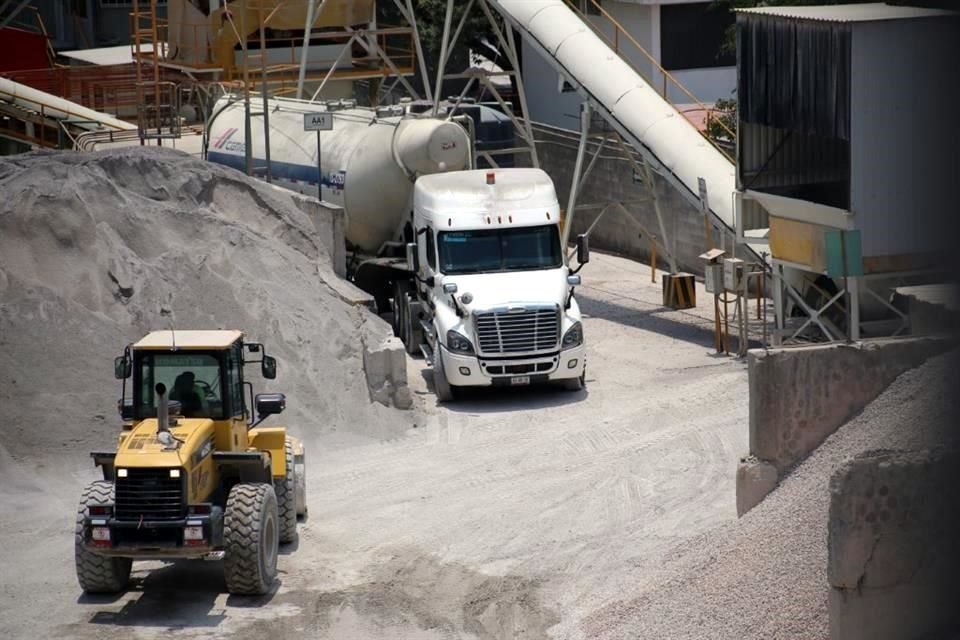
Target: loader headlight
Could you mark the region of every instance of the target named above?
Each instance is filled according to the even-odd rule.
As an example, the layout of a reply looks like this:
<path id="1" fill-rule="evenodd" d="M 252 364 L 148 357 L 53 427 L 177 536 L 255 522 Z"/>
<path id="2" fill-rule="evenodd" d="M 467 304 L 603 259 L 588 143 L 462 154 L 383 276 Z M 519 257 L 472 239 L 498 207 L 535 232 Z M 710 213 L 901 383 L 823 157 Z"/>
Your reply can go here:
<path id="1" fill-rule="evenodd" d="M 452 352 L 467 355 L 474 355 L 474 349 L 472 343 L 463 335 L 451 329 L 447 334 L 447 347 Z"/>
<path id="2" fill-rule="evenodd" d="M 580 346 L 583 342 L 583 332 L 581 322 L 577 322 L 567 330 L 563 337 L 561 345 L 562 349 L 568 349 Z"/>

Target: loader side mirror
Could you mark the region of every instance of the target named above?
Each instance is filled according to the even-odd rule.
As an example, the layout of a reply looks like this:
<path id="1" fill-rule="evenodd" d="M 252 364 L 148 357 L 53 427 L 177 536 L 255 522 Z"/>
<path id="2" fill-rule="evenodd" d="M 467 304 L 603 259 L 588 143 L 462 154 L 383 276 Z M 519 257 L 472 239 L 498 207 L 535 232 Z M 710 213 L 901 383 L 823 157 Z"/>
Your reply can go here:
<path id="1" fill-rule="evenodd" d="M 115 372 L 115 379 L 126 379 L 130 377 L 132 372 L 132 365 L 129 357 L 127 355 L 116 357 L 114 362 Z"/>
<path id="2" fill-rule="evenodd" d="M 267 416 L 279 414 L 283 412 L 285 408 L 285 394 L 281 393 L 266 393 L 262 394 L 257 394 L 255 398 L 255 404 L 258 417 L 262 419 Z"/>
<path id="3" fill-rule="evenodd" d="M 277 374 L 277 362 L 275 358 L 264 354 L 261 365 L 262 376 L 267 379 L 275 379 Z"/>
<path id="4" fill-rule="evenodd" d="M 577 249 L 577 260 L 580 265 L 587 264 L 590 259 L 589 241 L 588 236 L 584 234 L 577 235 L 576 247 Z"/>

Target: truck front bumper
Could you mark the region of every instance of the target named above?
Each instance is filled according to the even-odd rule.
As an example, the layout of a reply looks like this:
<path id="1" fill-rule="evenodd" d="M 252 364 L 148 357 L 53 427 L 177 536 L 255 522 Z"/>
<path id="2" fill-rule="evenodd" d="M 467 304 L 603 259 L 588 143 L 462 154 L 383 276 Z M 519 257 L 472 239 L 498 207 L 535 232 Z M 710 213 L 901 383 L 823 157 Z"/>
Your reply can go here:
<path id="1" fill-rule="evenodd" d="M 538 356 L 504 359 L 494 359 L 481 356 L 470 356 L 451 353 L 442 345 L 439 350 L 449 383 L 454 386 L 520 386 L 528 384 L 540 384 L 583 376 L 586 364 L 586 349 L 584 344 L 570 349 Z"/>

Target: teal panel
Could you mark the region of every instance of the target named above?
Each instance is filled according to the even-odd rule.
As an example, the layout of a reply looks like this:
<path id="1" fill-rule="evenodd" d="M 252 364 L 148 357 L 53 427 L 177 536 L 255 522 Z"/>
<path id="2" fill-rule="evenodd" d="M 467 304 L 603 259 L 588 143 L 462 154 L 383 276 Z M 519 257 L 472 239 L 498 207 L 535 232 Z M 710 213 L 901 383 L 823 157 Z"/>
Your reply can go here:
<path id="1" fill-rule="evenodd" d="M 854 277 L 863 275 L 863 265 L 861 243 L 861 234 L 859 230 L 846 231 L 832 230 L 825 232 L 825 241 L 827 272 L 830 277 L 840 278 L 845 276 Z M 846 266 L 843 260 L 845 251 L 846 257 Z"/>

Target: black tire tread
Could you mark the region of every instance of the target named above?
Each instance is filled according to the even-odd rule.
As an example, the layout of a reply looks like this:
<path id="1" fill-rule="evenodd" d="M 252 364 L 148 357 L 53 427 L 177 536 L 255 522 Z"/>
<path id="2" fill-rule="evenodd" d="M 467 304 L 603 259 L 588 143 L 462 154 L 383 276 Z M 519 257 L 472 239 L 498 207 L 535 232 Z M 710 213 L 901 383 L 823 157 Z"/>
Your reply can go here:
<path id="1" fill-rule="evenodd" d="M 244 483 L 235 485 L 229 493 L 224 520 L 224 572 L 227 589 L 231 594 L 250 595 L 259 595 L 267 592 L 276 577 L 274 560 L 274 573 L 265 576 L 261 570 L 259 552 L 262 529 L 264 508 L 269 509 L 271 500 L 275 504 L 276 498 L 272 486 L 264 483 Z"/>
<path id="2" fill-rule="evenodd" d="M 132 560 L 128 558 L 118 558 L 101 556 L 87 549 L 85 545 L 83 526 L 89 505 L 110 504 L 114 502 L 114 488 L 112 482 L 102 480 L 92 482 L 83 492 L 77 514 L 75 529 L 75 561 L 77 578 L 82 589 L 88 593 L 115 593 L 123 590 L 127 587 L 132 566 Z"/>
<path id="3" fill-rule="evenodd" d="M 285 440 L 285 452 L 286 474 L 283 479 L 274 479 L 274 489 L 277 497 L 279 525 L 279 543 L 284 544 L 294 543 L 297 539 L 297 516 L 295 468 L 293 444 L 288 436 Z"/>

